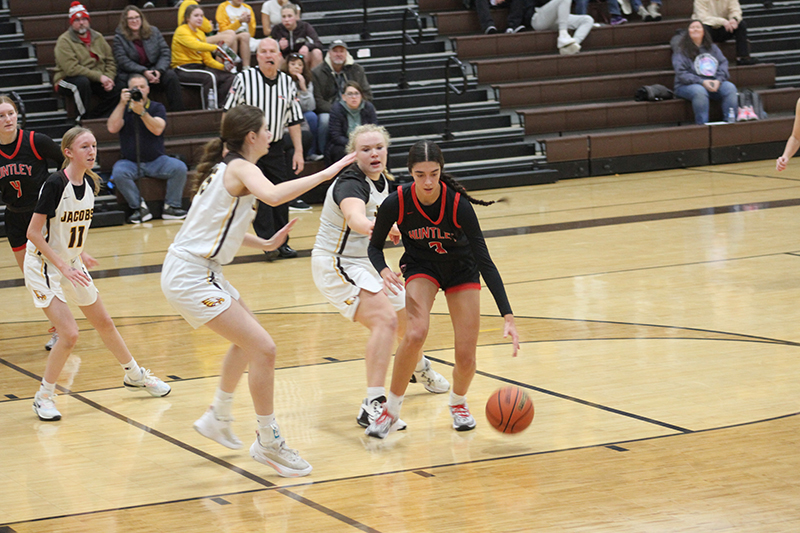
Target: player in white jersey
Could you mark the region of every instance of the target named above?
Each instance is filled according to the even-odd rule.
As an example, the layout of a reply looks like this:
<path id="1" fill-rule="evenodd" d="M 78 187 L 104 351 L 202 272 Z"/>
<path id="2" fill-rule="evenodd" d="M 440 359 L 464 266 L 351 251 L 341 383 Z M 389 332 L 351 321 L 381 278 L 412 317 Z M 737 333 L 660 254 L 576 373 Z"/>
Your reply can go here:
<path id="1" fill-rule="evenodd" d="M 92 172 L 97 151 L 95 136 L 87 128 L 74 127 L 63 135 L 61 147 L 65 157 L 65 168 L 51 175 L 44 183 L 27 232 L 28 241 L 24 265 L 25 283 L 32 295 L 35 307 L 42 308 L 60 334 L 50 353 L 40 389 L 35 395 L 33 409 L 42 421 L 60 420 L 61 415 L 54 405 L 56 382 L 78 338 L 78 326 L 66 301 L 76 304 L 97 331 L 105 345 L 117 359 L 125 371 L 124 386 L 133 391 L 143 390 L 156 397 L 166 396 L 171 390 L 168 385 L 137 364 L 115 326 L 100 298 L 86 267 L 97 266 L 97 261 L 83 251 L 93 214 L 94 196 L 101 179 Z"/>
<path id="2" fill-rule="evenodd" d="M 389 135 L 385 128 L 372 124 L 357 126 L 351 133 L 347 151 L 356 153 L 356 162 L 342 172 L 328 189 L 320 220 L 320 226 L 312 253 L 312 274 L 317 288 L 346 318 L 361 323 L 371 331 L 366 347 L 367 397 L 362 401 L 356 421 L 363 427 L 367 427 L 382 413 L 382 404 L 386 402 L 385 377 L 391 358 L 395 334 L 401 339 L 405 329 L 405 291 L 392 294 L 384 291 L 383 280 L 369 261 L 367 250 L 370 236 L 378 208 L 390 191 L 389 180 L 393 179 L 386 169 Z M 450 389 L 448 381 L 431 367 L 429 360 L 420 351 L 417 367 L 412 380 L 423 384 L 429 392 L 443 393 Z M 394 429 L 405 430 L 405 423 L 399 420 Z M 389 235 L 397 244 L 399 237 L 399 230 Z"/>
<path id="3" fill-rule="evenodd" d="M 295 219 L 267 240 L 246 232 L 255 215 L 256 198 L 271 206 L 283 204 L 336 175 L 343 168 L 353 161 L 355 156 L 351 154 L 321 172 L 275 185 L 266 178 L 255 164 L 269 149 L 271 138 L 269 127 L 261 110 L 250 105 L 239 105 L 228 111 L 221 122 L 221 137 L 206 144 L 203 160 L 196 170 L 201 181 L 183 227 L 170 247 L 162 272 L 162 290 L 169 301 L 194 328 L 204 324 L 232 343 L 223 362 L 219 385 L 211 406 L 193 425 L 199 433 L 229 448 L 238 449 L 242 444 L 231 429 L 233 393 L 244 371 L 249 368 L 248 381 L 258 423 L 257 437 L 250 449 L 251 456 L 257 461 L 272 467 L 283 477 L 306 476 L 313 469 L 296 451 L 286 447 L 275 418 L 273 402 L 276 347 L 274 341 L 245 304 L 234 287 L 223 278 L 222 265 L 231 261 L 241 245 L 268 251 L 278 248 L 285 241 Z M 223 161 L 223 147 L 230 151 Z"/>

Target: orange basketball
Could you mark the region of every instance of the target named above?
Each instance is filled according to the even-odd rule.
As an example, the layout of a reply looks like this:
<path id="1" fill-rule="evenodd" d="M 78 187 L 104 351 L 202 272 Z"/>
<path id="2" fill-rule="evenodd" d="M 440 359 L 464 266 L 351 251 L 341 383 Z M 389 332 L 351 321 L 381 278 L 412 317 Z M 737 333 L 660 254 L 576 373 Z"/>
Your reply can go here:
<path id="1" fill-rule="evenodd" d="M 487 402 L 485 411 L 486 417 L 491 426 L 503 433 L 513 434 L 525 430 L 530 424 L 534 416 L 534 408 L 532 400 L 521 388 L 514 386 L 508 386 L 496 390 L 490 397 Z"/>

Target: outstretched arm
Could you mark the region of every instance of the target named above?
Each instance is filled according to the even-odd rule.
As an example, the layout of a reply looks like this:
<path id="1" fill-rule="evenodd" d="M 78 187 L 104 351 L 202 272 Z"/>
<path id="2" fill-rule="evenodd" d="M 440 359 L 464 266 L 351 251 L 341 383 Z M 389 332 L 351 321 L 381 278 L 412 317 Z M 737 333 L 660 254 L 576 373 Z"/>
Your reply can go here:
<path id="1" fill-rule="evenodd" d="M 788 164 L 789 159 L 791 159 L 800 147 L 800 98 L 796 105 L 796 113 L 792 133 L 788 140 L 783 154 L 777 159 L 776 168 L 779 172 L 785 170 Z"/>

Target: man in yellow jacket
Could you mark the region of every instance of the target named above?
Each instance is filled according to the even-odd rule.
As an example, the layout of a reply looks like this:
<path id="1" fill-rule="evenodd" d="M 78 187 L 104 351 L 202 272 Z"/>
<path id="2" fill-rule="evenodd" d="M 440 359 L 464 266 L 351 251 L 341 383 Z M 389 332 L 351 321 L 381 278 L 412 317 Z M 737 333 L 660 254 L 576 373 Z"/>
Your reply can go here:
<path id="1" fill-rule="evenodd" d="M 56 65 L 54 75 L 55 90 L 61 94 L 71 94 L 74 98 L 79 120 L 83 118 L 104 118 L 109 116 L 120 97 L 120 91 L 115 87 L 116 65 L 111 47 L 100 33 L 90 29 L 90 14 L 80 2 L 73 1 L 69 11 L 70 28 L 59 36 L 54 50 Z M 96 106 L 92 106 L 92 95 L 97 96 L 100 101 Z"/>

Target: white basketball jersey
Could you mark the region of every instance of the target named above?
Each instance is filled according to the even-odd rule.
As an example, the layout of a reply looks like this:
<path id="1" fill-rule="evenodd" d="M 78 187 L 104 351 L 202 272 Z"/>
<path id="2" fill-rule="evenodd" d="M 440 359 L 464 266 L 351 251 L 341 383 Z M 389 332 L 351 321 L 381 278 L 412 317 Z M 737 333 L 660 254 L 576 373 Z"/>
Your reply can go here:
<path id="1" fill-rule="evenodd" d="M 185 252 L 223 265 L 231 262 L 242 243 L 245 235 L 256 214 L 256 198 L 251 194 L 240 197 L 229 195 L 222 180 L 228 164 L 219 163 L 198 189 L 183 225 L 169 249 Z"/>
<path id="2" fill-rule="evenodd" d="M 94 200 L 93 181 L 85 176 L 84 181 L 84 193 L 81 200 L 77 200 L 73 186 L 68 180 L 61 195 L 61 199 L 56 209 L 54 217 L 48 219 L 42 230 L 43 235 L 51 248 L 63 259 L 68 262 L 80 255 L 84 248 L 93 216 Z M 38 253 L 32 242 L 28 241 L 27 251 L 31 253 Z"/>
<path id="3" fill-rule="evenodd" d="M 333 197 L 334 188 L 340 177 L 337 177 L 328 189 L 320 218 L 320 224 L 312 254 L 317 251 L 322 251 L 346 257 L 367 257 L 367 250 L 369 242 L 369 236 L 352 231 L 347 225 L 345 218 L 341 209 L 336 203 Z M 384 187 L 382 193 L 377 190 L 373 181 L 367 177 L 363 178 L 369 186 L 369 196 L 366 206 L 366 215 L 369 220 L 374 222 L 378 208 L 388 195 L 389 191 L 388 181 L 382 174 L 380 179 L 384 180 Z"/>

